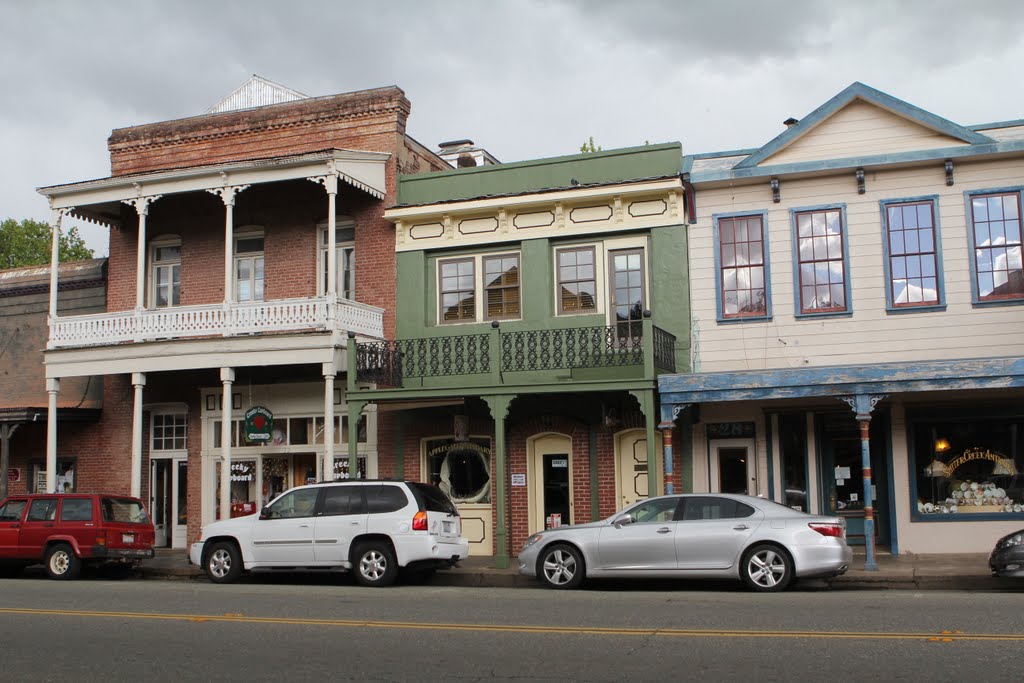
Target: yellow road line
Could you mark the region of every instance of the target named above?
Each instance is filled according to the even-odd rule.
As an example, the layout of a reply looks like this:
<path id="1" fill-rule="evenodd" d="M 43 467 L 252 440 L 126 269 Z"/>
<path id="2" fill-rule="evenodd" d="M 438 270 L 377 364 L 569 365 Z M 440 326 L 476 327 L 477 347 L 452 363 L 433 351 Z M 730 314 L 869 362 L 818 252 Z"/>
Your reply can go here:
<path id="1" fill-rule="evenodd" d="M 179 621 L 198 623 L 208 622 L 361 628 L 464 631 L 536 634 L 643 636 L 742 638 L 924 640 L 944 642 L 955 641 L 999 641 L 1024 642 L 1024 634 L 966 633 L 948 631 L 891 633 L 877 632 L 839 632 L 709 629 L 626 628 L 575 627 L 414 622 L 400 622 L 245 616 L 238 614 L 176 614 L 133 612 L 114 612 L 0 608 L 0 614 Z"/>

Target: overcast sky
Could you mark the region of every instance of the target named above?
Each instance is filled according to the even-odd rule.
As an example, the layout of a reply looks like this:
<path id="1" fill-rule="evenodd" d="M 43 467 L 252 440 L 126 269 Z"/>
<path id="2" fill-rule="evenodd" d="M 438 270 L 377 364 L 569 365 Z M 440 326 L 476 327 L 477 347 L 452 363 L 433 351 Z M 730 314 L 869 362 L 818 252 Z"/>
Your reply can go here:
<path id="1" fill-rule="evenodd" d="M 443 140 L 469 137 L 504 162 L 576 152 L 590 135 L 603 149 L 677 140 L 691 153 L 760 146 L 779 133 L 787 116 L 800 118 L 856 80 L 963 124 L 1024 118 L 1024 15 L 1019 0 L 933 0 L 929 2 L 794 0 L 784 2 L 651 0 L 292 0 L 284 3 L 265 0 L 0 0 L 0 217 L 47 219 L 50 211 L 35 187 L 109 176 L 106 140 L 113 128 L 201 114 L 255 73 L 313 97 L 393 84 L 403 88 L 413 105 L 408 133 L 431 148 Z M 106 254 L 106 230 L 87 229 L 88 244 L 101 256 Z"/>

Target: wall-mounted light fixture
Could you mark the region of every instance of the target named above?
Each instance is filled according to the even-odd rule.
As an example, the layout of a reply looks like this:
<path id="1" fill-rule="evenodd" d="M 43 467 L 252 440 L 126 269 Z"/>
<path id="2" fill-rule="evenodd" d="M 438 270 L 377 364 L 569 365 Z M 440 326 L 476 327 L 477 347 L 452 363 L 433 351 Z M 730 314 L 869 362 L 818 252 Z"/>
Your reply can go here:
<path id="1" fill-rule="evenodd" d="M 780 203 L 781 199 L 780 194 L 780 182 L 778 178 L 771 178 L 770 182 L 770 186 L 772 193 L 772 199 L 774 203 Z"/>
<path id="2" fill-rule="evenodd" d="M 858 194 L 866 194 L 865 175 L 863 168 L 858 168 L 855 172 L 855 176 L 857 184 L 857 188 Z"/>
<path id="3" fill-rule="evenodd" d="M 944 163 L 946 182 L 946 186 L 954 186 L 953 163 L 951 159 L 947 159 Z"/>

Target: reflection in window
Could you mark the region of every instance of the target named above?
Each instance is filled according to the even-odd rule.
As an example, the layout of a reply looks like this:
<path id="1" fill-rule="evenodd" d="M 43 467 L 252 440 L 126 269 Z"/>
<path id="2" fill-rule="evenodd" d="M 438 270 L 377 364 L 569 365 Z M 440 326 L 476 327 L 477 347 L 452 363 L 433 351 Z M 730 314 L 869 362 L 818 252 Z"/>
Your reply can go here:
<path id="1" fill-rule="evenodd" d="M 755 215 L 720 219 L 719 224 L 719 259 L 720 265 L 722 314 L 725 318 L 767 315 L 767 303 L 765 279 L 765 265 L 763 223 L 762 217 Z"/>
<path id="2" fill-rule="evenodd" d="M 153 307 L 160 308 L 180 305 L 181 244 L 158 244 L 153 246 L 152 261 L 152 285 Z"/>
<path id="3" fill-rule="evenodd" d="M 621 339 L 628 339 L 642 336 L 642 314 L 644 306 L 644 288 L 643 249 L 630 249 L 610 252 L 610 276 L 612 280 L 612 304 L 617 337 Z"/>
<path id="4" fill-rule="evenodd" d="M 559 313 L 585 313 L 596 312 L 596 280 L 595 251 L 593 247 L 582 247 L 557 251 L 559 300 Z"/>
<path id="5" fill-rule="evenodd" d="M 475 282 L 474 263 L 473 259 L 460 259 L 440 263 L 440 287 L 442 322 L 450 322 L 471 321 L 475 320 Z"/>
<path id="6" fill-rule="evenodd" d="M 1024 271 L 1022 267 L 1022 239 L 1020 197 L 1018 193 L 973 196 L 971 203 L 974 235 L 973 242 L 978 295 L 981 300 L 1015 299 L 1024 298 Z"/>
<path id="7" fill-rule="evenodd" d="M 886 205 L 886 220 L 889 256 L 890 294 L 892 305 L 898 307 L 939 304 L 935 231 L 932 201 Z"/>
<path id="8" fill-rule="evenodd" d="M 485 316 L 487 320 L 518 318 L 520 314 L 520 279 L 519 256 L 515 254 L 506 254 L 495 256 L 483 257 L 484 283 L 486 299 L 486 311 Z"/>
<path id="9" fill-rule="evenodd" d="M 799 271 L 800 313 L 842 312 L 848 309 L 845 286 L 846 278 L 844 261 L 843 228 L 840 209 L 817 210 L 795 213 L 797 237 Z"/>
<path id="10" fill-rule="evenodd" d="M 262 301 L 264 297 L 264 239 L 261 235 L 236 238 L 235 257 L 236 301 L 242 302 L 251 301 Z"/>

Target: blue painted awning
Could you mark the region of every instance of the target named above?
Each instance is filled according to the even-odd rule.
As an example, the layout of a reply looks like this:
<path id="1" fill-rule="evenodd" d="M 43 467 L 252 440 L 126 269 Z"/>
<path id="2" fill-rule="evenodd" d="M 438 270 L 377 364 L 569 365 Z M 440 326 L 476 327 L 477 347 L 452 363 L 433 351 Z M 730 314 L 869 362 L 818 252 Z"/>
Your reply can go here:
<path id="1" fill-rule="evenodd" d="M 831 397 L 860 394 L 886 394 L 952 390 L 1014 388 L 1024 387 L 1024 358 L 983 359 L 838 366 L 707 373 L 660 375 L 658 382 L 661 405 L 818 397 Z"/>

